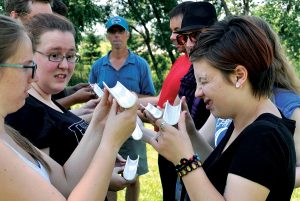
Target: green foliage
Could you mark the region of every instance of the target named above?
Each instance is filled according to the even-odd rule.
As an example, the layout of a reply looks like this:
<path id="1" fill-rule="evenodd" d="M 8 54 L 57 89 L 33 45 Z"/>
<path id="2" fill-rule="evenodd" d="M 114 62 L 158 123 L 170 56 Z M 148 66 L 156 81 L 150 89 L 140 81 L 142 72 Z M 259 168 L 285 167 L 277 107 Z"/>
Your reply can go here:
<path id="1" fill-rule="evenodd" d="M 175 61 L 176 55 L 174 49 L 171 45 L 169 38 L 170 33 L 169 28 L 169 20 L 168 13 L 174 6 L 181 2 L 181 0 L 170 0 L 166 1 L 156 0 L 110 0 L 101 6 L 98 0 L 62 0 L 68 7 L 68 17 L 75 25 L 77 32 L 77 44 L 80 44 L 78 48 L 82 57 L 82 61 L 77 68 L 73 79 L 86 79 L 88 73 L 78 72 L 79 69 L 89 71 L 91 63 L 92 63 L 107 52 L 107 46 L 103 42 L 103 38 L 94 35 L 96 23 L 105 23 L 108 18 L 117 14 L 126 18 L 129 23 L 132 36 L 128 43 L 129 48 L 146 59 L 150 65 L 153 74 L 153 78 L 156 88 L 159 90 L 163 80 L 171 64 Z M 268 21 L 279 35 L 288 55 L 291 60 L 300 72 L 300 19 L 299 15 L 300 11 L 300 0 L 263 0 L 259 1 L 255 0 L 205 0 L 214 4 L 220 19 L 227 15 L 238 15 L 245 14 L 261 16 Z M 4 0 L 0 0 L 0 14 L 3 10 Z M 105 48 L 99 46 L 103 44 Z"/>
<path id="2" fill-rule="evenodd" d="M 106 6 L 100 6 L 96 4 L 95 4 L 93 0 L 63 0 L 63 1 L 66 5 L 68 8 L 68 16 L 67 16 L 73 23 L 75 27 L 77 32 L 76 41 L 79 42 L 81 41 L 83 36 L 80 34 L 86 31 L 91 31 L 96 23 L 102 22 L 105 17 L 107 13 L 110 13 L 110 7 Z"/>
<path id="3" fill-rule="evenodd" d="M 300 188 L 296 188 L 298 189 L 294 189 L 291 199 L 291 201 L 299 201 L 300 199 Z"/>
<path id="4" fill-rule="evenodd" d="M 4 0 L 0 0 L 0 14 L 5 14 L 4 11 Z"/>
<path id="5" fill-rule="evenodd" d="M 68 84 L 68 86 L 72 86 L 78 83 L 84 82 L 85 83 L 89 82 L 88 81 L 88 77 L 90 69 L 86 66 L 80 61 L 76 64 L 76 65 L 73 75 L 71 79 Z"/>
<path id="6" fill-rule="evenodd" d="M 161 186 L 157 160 L 158 158 L 158 154 L 148 143 L 147 146 L 147 155 L 149 171 L 147 174 L 141 176 L 140 179 L 140 192 L 139 201 L 159 201 L 163 200 L 162 197 L 162 188 Z M 125 201 L 125 190 L 121 190 L 123 191 L 118 191 L 118 201 Z"/>
<path id="7" fill-rule="evenodd" d="M 290 1 L 282 0 L 267 0 L 265 4 L 257 8 L 256 14 L 262 17 L 271 24 L 274 29 L 278 34 L 289 58 L 293 63 L 296 67 L 299 72 L 300 70 L 300 19 L 299 15 L 300 11 L 300 1 L 294 0 L 288 0 Z"/>
<path id="8" fill-rule="evenodd" d="M 80 49 L 79 49 L 81 60 L 84 65 L 90 65 L 98 58 L 102 56 L 100 49 L 100 41 L 104 40 L 103 39 L 102 37 L 94 35 L 94 34 L 90 32 L 91 33 L 87 33 L 87 35 L 83 37 L 83 39 L 81 42 Z"/>
<path id="9" fill-rule="evenodd" d="M 80 60 L 77 64 L 73 75 L 69 83 L 71 86 L 77 83 L 82 82 L 86 82 L 88 81 L 88 77 L 91 67 L 91 66 L 98 58 L 102 57 L 101 48 L 100 49 L 100 44 L 104 39 L 103 37 L 95 35 L 91 32 L 83 36 L 82 40 L 78 48 L 79 50 Z"/>

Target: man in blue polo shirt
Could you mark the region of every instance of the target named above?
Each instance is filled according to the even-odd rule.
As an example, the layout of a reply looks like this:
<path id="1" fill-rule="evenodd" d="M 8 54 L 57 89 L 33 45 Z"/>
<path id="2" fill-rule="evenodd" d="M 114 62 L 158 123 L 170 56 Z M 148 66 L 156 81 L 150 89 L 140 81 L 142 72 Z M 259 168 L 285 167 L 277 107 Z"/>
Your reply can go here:
<path id="1" fill-rule="evenodd" d="M 155 91 L 149 66 L 146 60 L 137 55 L 128 49 L 127 45 L 127 41 L 130 35 L 128 25 L 125 19 L 119 16 L 116 16 L 109 19 L 106 24 L 107 34 L 107 38 L 111 45 L 111 51 L 109 51 L 107 55 L 99 59 L 93 64 L 89 77 L 89 83 L 98 83 L 101 88 L 103 88 L 103 81 L 110 87 L 114 87 L 118 81 L 124 85 L 128 89 L 135 92 L 138 96 L 143 95 L 143 96 L 147 95 L 151 96 L 155 95 Z M 119 153 L 126 159 L 129 154 L 131 159 L 136 159 L 137 155 L 139 155 L 138 175 L 142 175 L 148 172 L 148 167 L 146 155 L 146 144 L 142 141 L 136 141 L 131 138 L 129 138 L 121 148 Z M 137 201 L 139 194 L 139 179 L 137 176 L 136 182 L 128 187 L 126 193 L 126 201 Z"/>

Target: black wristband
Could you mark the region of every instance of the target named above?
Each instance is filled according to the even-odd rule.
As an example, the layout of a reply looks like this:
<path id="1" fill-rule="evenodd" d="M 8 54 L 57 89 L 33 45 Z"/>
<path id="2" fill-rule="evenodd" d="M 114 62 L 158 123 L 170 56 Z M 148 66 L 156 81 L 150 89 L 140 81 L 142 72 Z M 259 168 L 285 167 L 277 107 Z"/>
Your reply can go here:
<path id="1" fill-rule="evenodd" d="M 202 164 L 200 160 L 200 158 L 198 154 L 194 154 L 190 159 L 183 158 L 181 159 L 179 164 L 175 166 L 176 171 L 179 176 L 182 177 L 186 175 L 190 172 L 202 166 Z"/>

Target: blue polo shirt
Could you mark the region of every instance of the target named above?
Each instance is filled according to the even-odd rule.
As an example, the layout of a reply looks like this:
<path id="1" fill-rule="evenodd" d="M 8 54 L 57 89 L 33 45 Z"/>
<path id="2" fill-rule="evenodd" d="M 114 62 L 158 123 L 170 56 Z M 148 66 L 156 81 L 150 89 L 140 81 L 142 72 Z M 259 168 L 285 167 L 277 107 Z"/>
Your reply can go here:
<path id="1" fill-rule="evenodd" d="M 123 65 L 119 70 L 114 69 L 109 60 L 109 56 L 111 51 L 105 56 L 95 61 L 92 67 L 89 77 L 89 83 L 98 83 L 101 88 L 103 88 L 103 81 L 110 87 L 114 87 L 118 81 L 123 84 L 126 88 L 139 94 L 148 95 L 155 95 L 155 91 L 153 83 L 149 66 L 146 60 L 132 52 L 133 51 L 128 50 L 129 54 L 127 59 Z"/>

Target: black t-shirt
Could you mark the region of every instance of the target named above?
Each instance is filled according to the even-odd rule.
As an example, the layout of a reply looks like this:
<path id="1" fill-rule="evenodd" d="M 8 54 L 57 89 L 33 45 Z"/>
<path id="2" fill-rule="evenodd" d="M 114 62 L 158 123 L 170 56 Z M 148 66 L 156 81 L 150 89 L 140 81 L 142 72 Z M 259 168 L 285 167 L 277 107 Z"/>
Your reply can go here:
<path id="1" fill-rule="evenodd" d="M 208 177 L 219 193 L 223 194 L 225 189 L 227 177 L 229 173 L 235 174 L 260 184 L 271 190 L 266 201 L 289 201 L 294 187 L 295 179 L 295 174 L 296 158 L 295 149 L 293 141 L 293 135 L 295 127 L 295 122 L 284 118 L 282 119 L 268 113 L 266 113 L 261 115 L 251 124 L 242 131 L 242 132 L 222 154 L 222 152 L 232 133 L 234 127 L 232 122 L 225 136 L 220 143 L 204 163 L 203 167 Z"/>
<path id="2" fill-rule="evenodd" d="M 29 96 L 26 100 L 25 105 L 21 109 L 14 113 L 7 116 L 5 120 L 7 124 L 19 131 L 19 132 L 37 147 L 41 149 L 49 147 L 50 149 L 50 157 L 62 165 L 65 163 L 77 146 L 87 128 L 88 124 L 83 120 L 77 116 L 65 109 L 55 101 L 53 100 L 56 105 L 64 112 L 62 113 L 53 109 L 32 96 Z"/>

